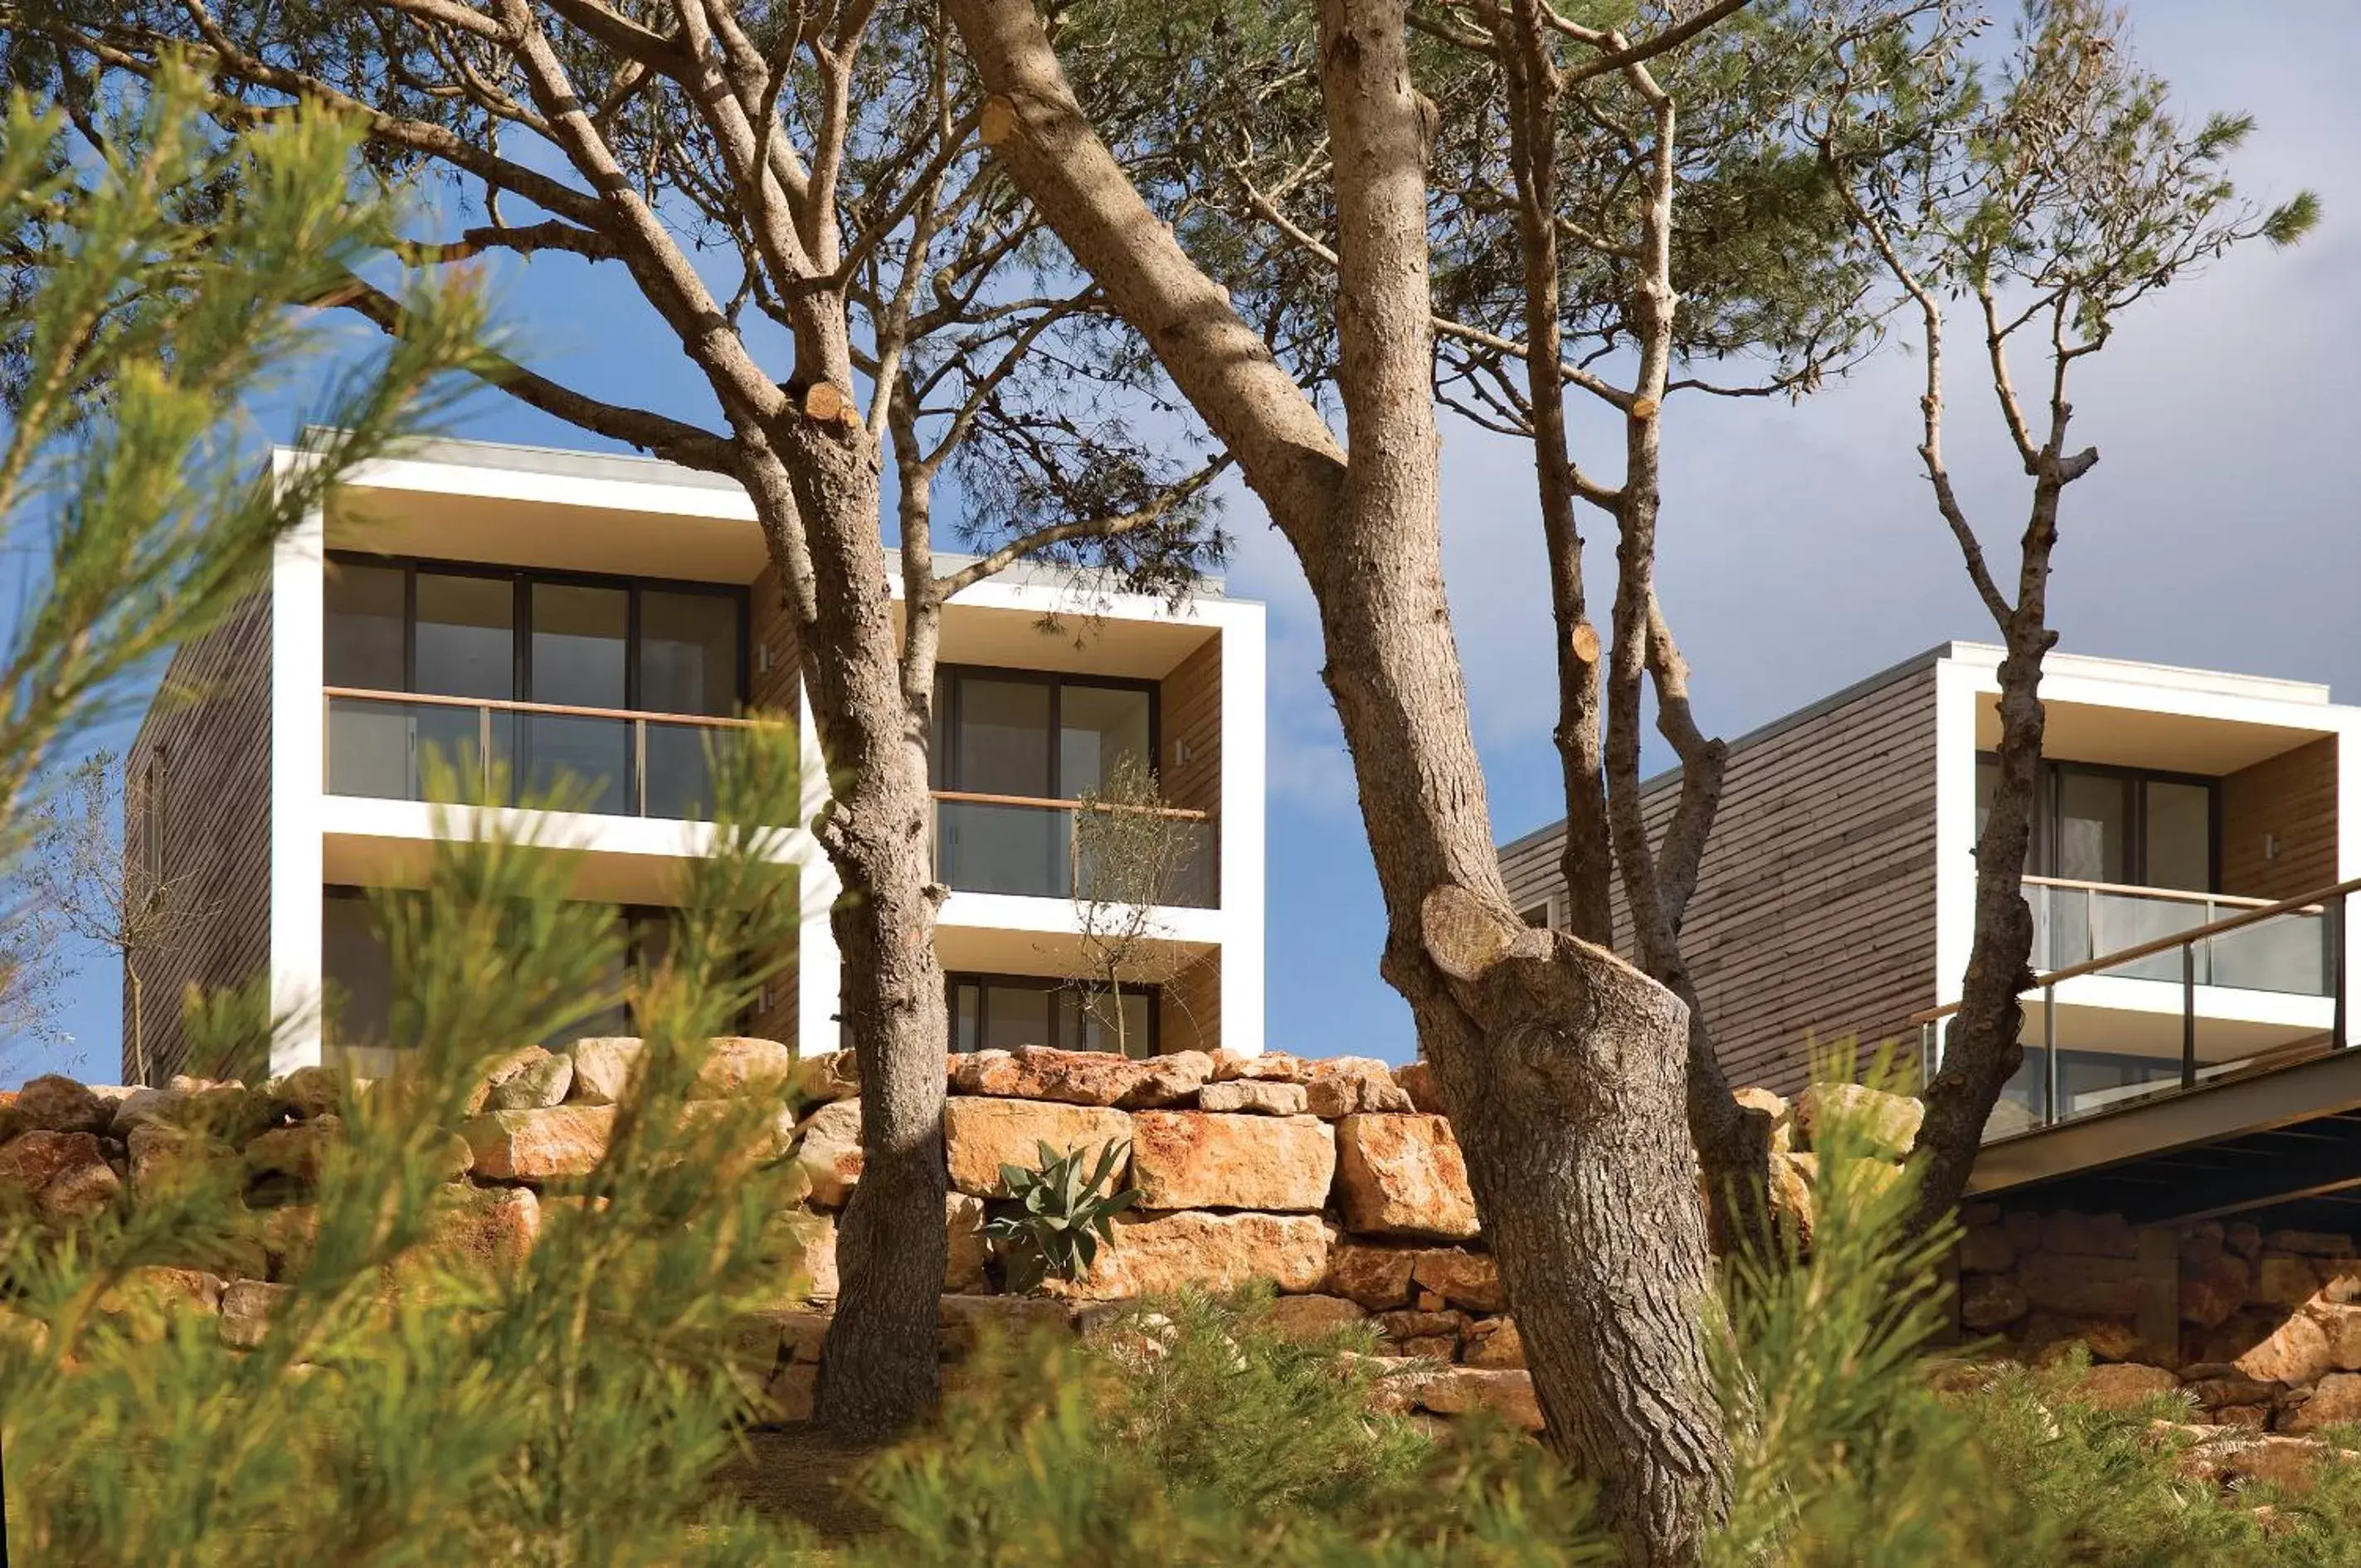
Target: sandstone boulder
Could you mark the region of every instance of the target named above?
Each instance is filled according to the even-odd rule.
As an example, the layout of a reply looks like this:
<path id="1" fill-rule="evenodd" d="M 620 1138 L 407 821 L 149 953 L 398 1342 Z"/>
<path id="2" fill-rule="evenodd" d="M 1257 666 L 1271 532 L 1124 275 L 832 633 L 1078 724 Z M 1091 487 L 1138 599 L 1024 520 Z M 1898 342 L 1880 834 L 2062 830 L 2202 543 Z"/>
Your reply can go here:
<path id="1" fill-rule="evenodd" d="M 795 1212 L 774 1216 L 766 1233 L 767 1256 L 774 1263 L 780 1286 L 774 1305 L 784 1307 L 812 1301 L 833 1302 L 840 1287 L 837 1261 L 837 1225 L 832 1217 Z"/>
<path id="2" fill-rule="evenodd" d="M 610 1106 L 568 1105 L 551 1109 L 498 1112 L 469 1121 L 458 1130 L 470 1147 L 476 1172 L 495 1180 L 535 1180 L 582 1176 L 595 1169 L 605 1155 L 616 1114 Z"/>
<path id="3" fill-rule="evenodd" d="M 266 1086 L 265 1092 L 269 1115 L 304 1120 L 342 1111 L 345 1086 L 341 1072 L 322 1064 L 297 1069 Z M 123 1112 L 118 1107 L 117 1121 L 122 1121 Z"/>
<path id="4" fill-rule="evenodd" d="M 1361 1234 L 1389 1234 L 1454 1240 L 1473 1238 L 1479 1229 L 1463 1157 L 1445 1117 L 1413 1114 L 1351 1114 L 1336 1124 L 1338 1141 L 1337 1193 L 1346 1229 Z"/>
<path id="5" fill-rule="evenodd" d="M 770 1419 L 784 1422 L 803 1422 L 811 1419 L 815 1408 L 818 1365 L 792 1362 L 775 1368 L 764 1388 L 765 1409 Z"/>
<path id="6" fill-rule="evenodd" d="M 1297 1340 L 1319 1341 L 1345 1326 L 1364 1320 L 1364 1310 L 1354 1302 L 1336 1296 L 1307 1294 L 1278 1297 L 1271 1302 L 1268 1321 L 1274 1332 Z"/>
<path id="7" fill-rule="evenodd" d="M 797 1104 L 808 1106 L 857 1096 L 860 1091 L 857 1054 L 850 1049 L 799 1059 L 790 1080 L 790 1094 Z"/>
<path id="8" fill-rule="evenodd" d="M 539 1201 L 533 1190 L 513 1188 L 490 1190 L 460 1189 L 437 1195 L 427 1246 L 437 1262 L 461 1272 L 503 1277 L 522 1269 L 539 1234 L 541 1216 Z"/>
<path id="9" fill-rule="evenodd" d="M 1433 1114 L 1447 1114 L 1431 1064 L 1422 1059 L 1393 1069 L 1393 1075 L 1397 1083 L 1410 1098 L 1413 1109 L 1421 1113 Z"/>
<path id="10" fill-rule="evenodd" d="M 284 1283 L 299 1276 L 310 1258 L 318 1231 L 318 1210 L 312 1203 L 290 1203 L 272 1208 L 265 1212 L 260 1235 L 269 1278 Z"/>
<path id="11" fill-rule="evenodd" d="M 1198 1092 L 1198 1108 L 1208 1113 L 1288 1116 L 1307 1113 L 1307 1095 L 1304 1086 L 1275 1080 L 1238 1079 L 1207 1083 Z"/>
<path id="12" fill-rule="evenodd" d="M 1141 1190 L 1141 1206 L 1153 1210 L 1230 1208 L 1278 1212 L 1317 1212 L 1325 1205 L 1336 1166 L 1334 1134 L 1327 1124 L 1313 1119 L 1218 1114 L 1202 1112 L 1148 1110 L 1134 1113 L 1130 1181 Z"/>
<path id="13" fill-rule="evenodd" d="M 1539 1431 L 1544 1423 L 1528 1371 L 1454 1366 L 1442 1369 L 1421 1386 L 1417 1398 L 1421 1408 L 1442 1415 L 1465 1415 L 1485 1409 L 1526 1431 Z"/>
<path id="14" fill-rule="evenodd" d="M 796 1069 L 796 1057 L 785 1044 L 760 1038 L 726 1036 L 710 1039 L 708 1051 L 699 1067 L 690 1093 L 696 1098 L 722 1099 L 748 1093 L 774 1094 L 784 1093 Z"/>
<path id="15" fill-rule="evenodd" d="M 2004 1230 L 1996 1224 L 1967 1230 L 1962 1234 L 1959 1250 L 1959 1268 L 1964 1274 L 1981 1273 L 1994 1274 L 2006 1272 L 2014 1264 L 2015 1254 Z"/>
<path id="16" fill-rule="evenodd" d="M 1773 1153 L 1786 1153 L 1794 1147 L 1794 1113 L 1789 1102 L 1784 1097 L 1765 1088 L 1751 1086 L 1734 1090 L 1732 1097 L 1742 1109 L 1761 1112 L 1769 1118 L 1771 1124 L 1770 1150 Z"/>
<path id="17" fill-rule="evenodd" d="M 2343 1372 L 2361 1371 L 2361 1306 L 2323 1302 L 2306 1308 L 2306 1312 L 2321 1324 L 2328 1342 L 2331 1360 Z"/>
<path id="18" fill-rule="evenodd" d="M 576 1039 L 567 1049 L 573 1069 L 566 1097 L 575 1103 L 596 1105 L 620 1104 L 628 1092 L 631 1076 L 644 1047 L 638 1037 L 600 1036 Z"/>
<path id="19" fill-rule="evenodd" d="M 2319 1290 L 2322 1281 L 2312 1258 L 2290 1254 L 2267 1252 L 2259 1258 L 2247 1295 L 2248 1303 L 2291 1308 L 2304 1304 Z"/>
<path id="20" fill-rule="evenodd" d="M 180 1267 L 149 1266 L 134 1268 L 102 1293 L 95 1303 L 98 1312 L 116 1320 L 137 1342 L 153 1343 L 166 1334 L 173 1319 L 186 1315 L 208 1316 L 218 1312 L 226 1282 L 212 1273 Z"/>
<path id="21" fill-rule="evenodd" d="M 251 1350 L 262 1344 L 271 1319 L 290 1293 L 289 1288 L 256 1280 L 241 1279 L 228 1282 L 220 1298 L 218 1334 L 222 1344 L 233 1349 Z"/>
<path id="22" fill-rule="evenodd" d="M 134 1196 L 146 1201 L 172 1188 L 215 1177 L 226 1184 L 233 1177 L 242 1183 L 245 1172 L 242 1157 L 229 1144 L 199 1129 L 150 1121 L 132 1129 L 126 1141 L 128 1172 Z"/>
<path id="23" fill-rule="evenodd" d="M 810 1201 L 820 1208 L 840 1208 L 847 1201 L 862 1170 L 863 1156 L 861 1142 L 861 1102 L 857 1099 L 829 1102 L 812 1113 L 797 1130 L 796 1163 L 810 1182 Z"/>
<path id="24" fill-rule="evenodd" d="M 952 1087 L 960 1094 L 1034 1100 L 1095 1107 L 1165 1107 L 1187 1102 L 1213 1075 L 1214 1063 L 1208 1054 L 1192 1050 L 1138 1060 L 1104 1052 L 1072 1051 L 1028 1046 L 1011 1051 L 989 1050 L 955 1057 L 951 1063 Z"/>
<path id="25" fill-rule="evenodd" d="M 2179 1387 L 2179 1378 L 2168 1369 L 2131 1362 L 2092 1366 L 2073 1392 L 2076 1398 L 2099 1409 L 2118 1410 L 2131 1409 L 2152 1396 L 2171 1391 Z"/>
<path id="26" fill-rule="evenodd" d="M 1526 1364 L 1521 1336 L 1512 1319 L 1505 1316 L 1477 1321 L 1468 1327 L 1464 1343 L 1463 1361 L 1466 1365 L 1494 1369 L 1523 1368 Z"/>
<path id="27" fill-rule="evenodd" d="M 2349 1372 L 2332 1372 L 2321 1377 L 2306 1400 L 2281 1420 L 2280 1431 L 2292 1434 L 2300 1434 L 2361 1420 L 2361 1376 Z"/>
<path id="28" fill-rule="evenodd" d="M 1491 1255 L 1454 1248 L 1422 1250 L 1417 1255 L 1412 1271 L 1413 1284 L 1440 1296 L 1453 1307 L 1490 1313 L 1506 1310 L 1508 1303 L 1496 1260 Z"/>
<path id="29" fill-rule="evenodd" d="M 149 1124 L 170 1123 L 187 1096 L 170 1090 L 139 1088 L 114 1105 L 109 1130 L 110 1136 L 127 1142 L 134 1129 Z"/>
<path id="30" fill-rule="evenodd" d="M 48 1074 L 27 1080 L 17 1092 L 12 1106 L 14 1124 L 21 1129 L 62 1134 L 99 1134 L 110 1128 L 115 1107 L 79 1081 L 60 1075 Z"/>
<path id="31" fill-rule="evenodd" d="M 1804 1147 L 1818 1150 L 1829 1124 L 1841 1121 L 1850 1127 L 1863 1152 L 1898 1159 L 1907 1153 L 1923 1118 L 1923 1107 L 1917 1101 L 1857 1084 L 1837 1083 L 1810 1085 L 1794 1102 L 1794 1125 Z"/>
<path id="32" fill-rule="evenodd" d="M 1412 1113 L 1416 1110 L 1410 1097 L 1395 1080 L 1389 1066 L 1374 1058 L 1340 1058 L 1317 1060 L 1312 1066 L 1312 1080 L 1305 1087 L 1310 1113 L 1329 1121 L 1357 1113 Z"/>
<path id="33" fill-rule="evenodd" d="M 1318 1062 L 1285 1052 L 1267 1051 L 1250 1056 L 1224 1050 L 1213 1053 L 1215 1080 L 1226 1081 L 1242 1079 L 1306 1084 L 1312 1080 Z"/>
<path id="34" fill-rule="evenodd" d="M 983 1200 L 968 1194 L 953 1191 L 946 1194 L 946 1272 L 943 1288 L 946 1292 L 971 1293 L 989 1289 L 986 1270 L 989 1248 L 984 1231 L 986 1214 Z"/>
<path id="35" fill-rule="evenodd" d="M 1422 1252 L 1412 1247 L 1381 1245 L 1338 1237 L 1330 1249 L 1327 1276 L 1319 1289 L 1351 1300 L 1367 1310 L 1381 1310 L 1401 1306 L 1411 1299 L 1412 1276 Z"/>
<path id="36" fill-rule="evenodd" d="M 552 1052 L 537 1045 L 530 1045 L 510 1053 L 493 1064 L 472 1091 L 465 1111 L 469 1116 L 491 1112 L 546 1109 L 565 1102 L 576 1069 L 572 1058 Z"/>
<path id="37" fill-rule="evenodd" d="M 983 1337 L 1019 1341 L 1041 1332 L 1072 1332 L 1076 1325 L 1076 1309 L 1071 1302 L 1046 1298 L 950 1293 L 940 1299 L 942 1350 L 951 1356 L 966 1356 Z"/>
<path id="38" fill-rule="evenodd" d="M 312 1120 L 275 1128 L 258 1135 L 247 1143 L 242 1154 L 249 1173 L 255 1177 L 281 1176 L 306 1186 L 317 1183 L 335 1146 L 343 1140 L 343 1124 L 340 1117 L 324 1113 Z"/>
<path id="39" fill-rule="evenodd" d="M 22 1133 L 0 1147 L 0 1187 L 17 1191 L 38 1212 L 55 1220 L 84 1217 L 111 1204 L 121 1185 L 98 1138 L 91 1133 L 38 1129 Z"/>
<path id="40" fill-rule="evenodd" d="M 2290 1316 L 2265 1339 L 2236 1358 L 2235 1365 L 2241 1374 L 2258 1380 L 2295 1384 L 2311 1383 L 2333 1369 L 2334 1363 L 2329 1338 L 2320 1323 L 2303 1313 Z"/>
<path id="41" fill-rule="evenodd" d="M 2076 1257 L 2044 1252 L 2024 1258 L 2016 1277 L 2032 1307 L 2081 1317 L 2133 1316 L 2139 1310 L 2141 1289 L 2140 1271 L 2133 1259 L 2098 1256 Z"/>
<path id="42" fill-rule="evenodd" d="M 1102 1146 L 1131 1141 L 1133 1118 L 1124 1112 L 1104 1108 L 985 1098 L 952 1098 L 945 1105 L 946 1152 L 954 1189 L 980 1197 L 1006 1196 L 1000 1174 L 1004 1163 L 1028 1169 L 1038 1168 L 1041 1143 L 1060 1155 L 1077 1148 L 1090 1149 L 1093 1161 Z M 1119 1188 L 1126 1179 L 1120 1161 L 1113 1180 Z"/>
<path id="43" fill-rule="evenodd" d="M 1175 1292 L 1187 1286 L 1218 1293 L 1254 1280 L 1268 1280 L 1283 1292 L 1306 1292 L 1317 1288 L 1326 1274 L 1330 1238 L 1326 1223 L 1312 1214 L 1182 1212 L 1160 1215 L 1124 1214 L 1115 1219 L 1115 1245 L 1102 1249 L 1092 1268 L 1059 1293 L 1079 1299 L 1107 1300 Z"/>
<path id="44" fill-rule="evenodd" d="M 2218 1328 L 2235 1315 L 2246 1299 L 2253 1283 L 2248 1262 L 2235 1253 L 2217 1247 L 2210 1255 L 2194 1258 L 2184 1255 L 2180 1261 L 2180 1311 L 2183 1321 L 2205 1329 Z"/>
<path id="45" fill-rule="evenodd" d="M 1959 1306 L 1961 1327 L 1974 1332 L 1994 1332 L 2024 1317 L 2030 1306 L 2026 1294 L 2014 1281 L 2003 1275 L 1978 1274 L 1964 1276 L 1960 1284 Z"/>
<path id="46" fill-rule="evenodd" d="M 2262 1240 L 2265 1250 L 2289 1252 L 2330 1258 L 2351 1259 L 2355 1252 L 2353 1238 L 2344 1234 L 2280 1229 L 2267 1233 Z"/>

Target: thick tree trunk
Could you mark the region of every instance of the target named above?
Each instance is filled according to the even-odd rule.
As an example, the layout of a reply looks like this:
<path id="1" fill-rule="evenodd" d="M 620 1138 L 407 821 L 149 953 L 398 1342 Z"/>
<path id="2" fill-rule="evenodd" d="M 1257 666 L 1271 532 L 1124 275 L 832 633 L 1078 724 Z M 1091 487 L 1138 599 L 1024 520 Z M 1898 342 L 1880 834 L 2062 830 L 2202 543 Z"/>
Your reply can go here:
<path id="1" fill-rule="evenodd" d="M 942 973 L 933 940 L 938 895 L 930 865 L 926 726 L 906 703 L 878 516 L 880 495 L 873 444 L 856 425 L 812 422 L 783 433 L 785 461 L 751 465 L 747 476 L 785 580 L 809 586 L 795 609 L 811 621 L 803 672 L 833 793 L 816 831 L 843 885 L 830 920 L 842 958 L 841 1005 L 861 1069 L 863 1170 L 836 1237 L 840 1291 L 821 1358 L 815 1411 L 819 1421 L 851 1437 L 889 1436 L 927 1413 L 939 1395 L 939 1297 L 945 1271 L 947 1171 L 942 1139 L 947 1029 Z M 788 534 L 800 521 L 802 545 Z"/>
<path id="2" fill-rule="evenodd" d="M 1402 0 L 1323 0 L 1320 67 L 1336 165 L 1341 377 L 1353 455 L 1347 463 L 1313 406 L 1145 205 L 1080 113 L 1029 0 L 951 0 L 949 8 L 990 92 L 983 137 L 1235 456 L 1301 559 L 1322 615 L 1328 682 L 1347 739 L 1389 925 L 1382 971 L 1409 1001 L 1466 1152 L 1472 1188 L 1500 1260 L 1512 1311 L 1535 1326 L 1527 1348 L 1554 1445 L 1601 1485 L 1603 1506 L 1634 1564 L 1684 1563 L 1727 1499 L 1727 1449 L 1703 1352 L 1708 1272 L 1681 1108 L 1686 1017 L 1676 999 L 1602 948 L 1522 927 L 1500 880 L 1442 576 L 1427 255 L 1422 104 L 1410 83 Z M 1430 901 L 1475 912 L 1451 924 L 1518 953 L 1513 964 L 1446 970 L 1430 952 L 1422 911 Z"/>

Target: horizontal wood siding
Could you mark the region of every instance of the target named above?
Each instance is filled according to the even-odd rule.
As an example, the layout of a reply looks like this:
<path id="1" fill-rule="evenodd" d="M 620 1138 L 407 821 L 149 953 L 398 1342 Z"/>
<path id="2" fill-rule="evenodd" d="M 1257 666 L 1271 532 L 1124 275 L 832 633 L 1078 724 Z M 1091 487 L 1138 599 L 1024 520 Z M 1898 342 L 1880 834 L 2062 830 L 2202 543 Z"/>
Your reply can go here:
<path id="1" fill-rule="evenodd" d="M 2337 738 L 2323 738 L 2224 777 L 2222 788 L 2222 893 L 2270 899 L 2290 898 L 2337 882 Z"/>
<path id="2" fill-rule="evenodd" d="M 257 592 L 212 631 L 178 650 L 126 760 L 126 797 L 140 802 L 125 827 L 126 856 L 159 855 L 162 874 L 189 908 L 204 912 L 166 949 L 141 961 L 146 1072 L 134 1061 L 133 995 L 127 974 L 123 984 L 122 1081 L 160 1083 L 190 1066 L 180 1020 L 183 992 L 192 985 L 208 991 L 236 988 L 266 973 L 270 954 L 271 607 L 268 593 Z"/>
<path id="3" fill-rule="evenodd" d="M 1733 748 L 1722 803 L 1681 938 L 1721 1060 L 1732 1081 L 1793 1091 L 1806 1080 L 1811 1045 L 1854 1037 L 1868 1045 L 1901 1035 L 1906 1016 L 1935 1003 L 1935 727 L 1933 671 L 1923 667 Z M 1563 895 L 1560 829 L 1517 845 L 1502 861 L 1513 902 L 1520 910 Z M 1644 806 L 1652 831 L 1660 836 L 1678 795 L 1676 776 L 1652 786 Z M 1618 893 L 1618 944 L 1629 952 L 1630 927 Z"/>

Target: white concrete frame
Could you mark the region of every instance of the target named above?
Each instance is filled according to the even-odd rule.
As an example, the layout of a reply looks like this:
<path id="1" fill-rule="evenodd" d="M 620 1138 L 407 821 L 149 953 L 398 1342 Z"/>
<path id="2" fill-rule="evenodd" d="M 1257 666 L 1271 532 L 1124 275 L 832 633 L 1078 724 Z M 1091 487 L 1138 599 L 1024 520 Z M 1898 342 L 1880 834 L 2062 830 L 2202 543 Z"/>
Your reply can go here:
<path id="1" fill-rule="evenodd" d="M 2361 708 L 2334 703 L 2324 685 L 2052 652 L 2045 661 L 2041 695 L 2045 702 L 2299 732 L 2298 745 L 2320 737 L 2334 737 L 2338 755 L 2336 882 L 2361 878 Z M 1997 696 L 2001 649 L 1955 642 L 1940 651 L 1935 662 L 1936 704 L 1936 1006 L 1956 1003 L 1972 938 L 1975 872 L 1974 777 L 1979 703 Z M 2330 1026 L 2330 1001 L 2201 985 L 2195 997 L 2198 1016 L 2225 1023 L 2323 1030 Z M 2135 1014 L 2180 1013 L 2180 988 L 2171 982 L 2093 975 L 2059 986 L 2061 1017 L 2070 1006 Z M 2361 918 L 2355 918 L 2344 933 L 2347 975 L 2361 978 Z"/>
<path id="2" fill-rule="evenodd" d="M 324 786 L 324 517 L 315 512 L 277 547 L 271 575 L 270 994 L 283 1024 L 271 1051 L 274 1074 L 321 1060 L 322 896 L 330 861 L 365 863 L 426 844 L 457 826 L 471 833 L 492 824 L 532 841 L 578 850 L 589 876 L 644 880 L 699 851 L 708 830 L 699 824 L 598 815 L 506 810 L 452 814 L 419 803 L 327 795 Z M 1219 637 L 1222 682 L 1218 908 L 1158 910 L 1159 937 L 1221 954 L 1220 1036 L 1225 1049 L 1256 1054 L 1264 1045 L 1265 627 L 1262 605 L 1207 592 L 1176 608 L 1151 597 L 1102 592 L 1075 576 L 1023 566 L 963 592 L 945 612 L 947 640 L 961 616 L 979 610 L 1021 611 L 1033 618 L 1087 615 L 1095 626 L 1205 627 Z M 370 466 L 347 488 L 417 503 L 443 497 L 551 510 L 577 508 L 586 553 L 622 513 L 641 528 L 673 521 L 694 532 L 708 562 L 719 548 L 759 564 L 762 550 L 751 504 L 737 488 L 655 461 L 470 443 L 435 442 L 414 455 Z M 836 1049 L 841 961 L 827 917 L 840 884 L 807 828 L 827 797 L 828 783 L 807 700 L 801 713 L 805 780 L 801 818 L 783 838 L 780 854 L 799 867 L 803 912 L 797 968 L 799 1052 Z M 1079 926 L 1066 899 L 953 894 L 940 910 L 939 927 L 1071 937 Z M 1071 630 L 1059 642 L 1054 668 L 1089 670 L 1088 635 L 1077 653 Z M 500 549 L 479 543 L 465 557 L 501 564 Z M 308 458 L 283 448 L 274 459 L 281 475 Z M 521 564 L 550 567 L 545 530 L 539 558 Z M 580 569 L 617 570 L 602 554 Z"/>

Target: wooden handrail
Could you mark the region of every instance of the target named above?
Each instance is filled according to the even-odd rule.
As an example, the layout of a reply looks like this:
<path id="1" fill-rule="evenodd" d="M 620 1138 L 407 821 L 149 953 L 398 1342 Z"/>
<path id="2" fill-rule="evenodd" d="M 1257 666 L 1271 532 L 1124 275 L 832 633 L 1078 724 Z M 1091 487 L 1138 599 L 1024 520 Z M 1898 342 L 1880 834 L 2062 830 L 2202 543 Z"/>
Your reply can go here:
<path id="1" fill-rule="evenodd" d="M 2206 940 L 2283 914 L 2293 913 L 2319 914 L 2329 903 L 2361 890 L 2361 879 L 2354 879 L 2275 903 L 2264 905 L 2203 926 L 2148 941 L 2036 977 L 2026 991 L 2045 989 L 2068 980 L 2121 966 L 2139 959 Z M 1962 1003 L 1955 1002 L 1906 1018 L 1905 1026 L 1929 1024 L 1956 1013 Z"/>
<path id="2" fill-rule="evenodd" d="M 396 692 L 326 685 L 323 692 L 326 698 L 501 711 L 623 721 L 638 721 L 720 729 L 752 729 L 759 721 L 731 717 L 608 708 L 571 705 L 537 703 L 508 699 L 460 697 L 436 694 Z"/>
<path id="3" fill-rule="evenodd" d="M 2264 908 L 2273 901 L 2259 897 L 2127 884 L 2028 874 L 2021 879 L 2024 884 L 2140 898 L 2162 902 L 2185 902 L 2235 906 L 2243 909 Z"/>
<path id="4" fill-rule="evenodd" d="M 939 789 L 930 792 L 934 799 L 941 802 L 1046 809 L 1089 810 L 1156 816 L 1197 822 L 1211 821 L 1212 814 L 1205 810 L 1160 806 L 1135 806 L 1099 801 L 1035 797 Z"/>

